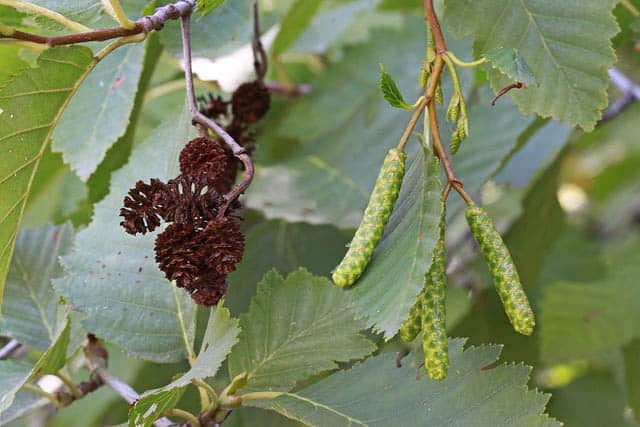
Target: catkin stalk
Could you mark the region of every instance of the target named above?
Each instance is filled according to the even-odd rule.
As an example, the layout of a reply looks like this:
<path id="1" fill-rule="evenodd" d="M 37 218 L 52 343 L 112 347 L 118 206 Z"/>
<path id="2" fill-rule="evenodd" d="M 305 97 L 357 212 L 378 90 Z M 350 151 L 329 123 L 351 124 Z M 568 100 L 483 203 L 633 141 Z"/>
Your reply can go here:
<path id="1" fill-rule="evenodd" d="M 486 213 L 481 207 L 472 204 L 467 207 L 466 216 L 472 233 L 479 245 L 487 262 L 496 288 L 505 311 L 512 325 L 516 331 L 524 335 L 530 335 L 534 332 L 535 322 L 534 315 L 509 252 L 499 233 Z"/>
<path id="2" fill-rule="evenodd" d="M 449 367 L 448 346 L 446 328 L 446 312 L 445 301 L 447 280 L 446 275 L 445 228 L 445 221 L 446 215 L 443 203 L 442 215 L 440 223 L 440 235 L 434 251 L 431 267 L 426 276 L 422 312 L 423 349 L 425 357 L 425 370 L 432 379 L 439 381 L 446 379 Z"/>
<path id="3" fill-rule="evenodd" d="M 351 285 L 359 278 L 366 268 L 382 236 L 398 196 L 405 170 L 406 155 L 401 149 L 391 148 L 386 156 L 361 222 L 350 244 L 346 254 L 331 276 L 335 284 L 342 287 Z"/>

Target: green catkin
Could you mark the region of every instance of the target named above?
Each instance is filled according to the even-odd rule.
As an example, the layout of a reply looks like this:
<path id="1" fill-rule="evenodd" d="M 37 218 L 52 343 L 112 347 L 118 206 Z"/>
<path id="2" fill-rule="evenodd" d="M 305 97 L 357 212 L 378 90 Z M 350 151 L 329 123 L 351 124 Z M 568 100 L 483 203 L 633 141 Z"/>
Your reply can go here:
<path id="1" fill-rule="evenodd" d="M 331 275 L 335 284 L 342 287 L 352 285 L 360 276 L 366 268 L 381 238 L 390 216 L 399 193 L 405 170 L 406 153 L 397 148 L 391 148 L 385 158 L 360 224 L 350 244 L 346 255 Z"/>
<path id="2" fill-rule="evenodd" d="M 509 252 L 499 233 L 486 213 L 481 207 L 472 204 L 467 207 L 466 216 L 472 233 L 479 245 L 487 262 L 497 290 L 505 311 L 512 325 L 516 331 L 524 335 L 530 335 L 534 332 L 535 322 L 534 315 Z"/>
<path id="3" fill-rule="evenodd" d="M 422 329 L 422 309 L 424 305 L 424 295 L 425 291 L 423 290 L 418 296 L 415 303 L 410 309 L 408 318 L 401 324 L 399 332 L 400 338 L 406 343 L 410 343 L 415 340 L 415 339 Z"/>
<path id="4" fill-rule="evenodd" d="M 442 216 L 440 223 L 440 236 L 435 248 L 431 267 L 426 276 L 421 320 L 423 336 L 423 349 L 425 357 L 425 369 L 429 377 L 437 381 L 445 380 L 449 367 L 448 346 L 446 328 L 446 311 L 445 304 L 446 282 L 445 222 L 447 216 L 443 203 Z"/>

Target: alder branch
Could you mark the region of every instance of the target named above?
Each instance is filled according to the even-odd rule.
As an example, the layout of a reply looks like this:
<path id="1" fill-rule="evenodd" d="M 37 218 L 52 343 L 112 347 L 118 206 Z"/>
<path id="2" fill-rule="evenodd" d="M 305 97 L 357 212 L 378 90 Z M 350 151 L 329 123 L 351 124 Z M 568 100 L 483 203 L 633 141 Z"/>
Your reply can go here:
<path id="1" fill-rule="evenodd" d="M 447 47 L 433 4 L 433 0 L 424 0 L 424 17 L 432 32 L 435 43 L 436 53 L 436 57 L 432 73 L 429 79 L 424 95 L 424 99 L 419 105 L 417 111 L 417 117 L 413 117 L 403 135 L 403 139 L 408 139 L 408 136 L 416 125 L 417 119 L 424 109 L 428 115 L 428 119 L 433 142 L 434 151 L 440 160 L 445 171 L 447 179 L 447 184 L 443 193 L 443 197 L 445 201 L 449 194 L 451 188 L 455 189 L 464 200 L 468 203 L 473 203 L 471 197 L 464 191 L 462 182 L 457 179 L 448 156 L 442 144 L 435 107 L 434 98 L 444 66 L 443 55 L 447 55 Z"/>
<path id="2" fill-rule="evenodd" d="M 617 87 L 622 94 L 620 98 L 614 101 L 603 113 L 600 123 L 606 122 L 614 118 L 618 115 L 634 102 L 640 100 L 640 85 L 638 85 L 627 76 L 615 67 L 611 67 L 609 70 L 609 76 L 612 84 Z"/>
<path id="3" fill-rule="evenodd" d="M 0 360 L 5 359 L 11 356 L 11 354 L 21 346 L 21 344 L 17 341 L 14 339 L 12 339 L 1 348 L 0 349 Z"/>
<path id="4" fill-rule="evenodd" d="M 65 390 L 58 391 L 54 396 L 64 407 L 105 385 L 111 388 L 129 404 L 133 404 L 138 400 L 140 396 L 134 389 L 111 373 L 107 368 L 108 362 L 108 353 L 99 340 L 92 334 L 87 334 L 87 341 L 83 348 L 86 361 L 86 365 L 90 372 L 90 377 L 88 381 L 81 382 L 76 386 L 80 393 L 77 397 Z M 160 418 L 153 423 L 158 427 L 168 427 L 175 424 L 167 418 Z"/>
<path id="5" fill-rule="evenodd" d="M 13 29 L 0 31 L 0 40 L 7 39 L 16 39 L 50 46 L 50 47 L 96 41 L 104 41 L 115 38 L 130 36 L 138 34 L 145 34 L 162 29 L 167 21 L 179 19 L 182 17 L 190 15 L 196 4 L 196 0 L 180 0 L 176 2 L 162 7 L 157 8 L 154 14 L 143 17 L 135 21 L 133 27 L 128 29 L 123 27 L 101 28 L 90 31 L 60 36 L 43 36 Z"/>
<path id="6" fill-rule="evenodd" d="M 214 121 L 210 119 L 200 112 L 198 107 L 194 89 L 192 66 L 192 61 L 190 31 L 190 14 L 187 14 L 182 17 L 182 29 L 183 59 L 185 71 L 185 75 L 187 98 L 192 118 L 192 122 L 210 129 L 220 137 L 231 150 L 234 155 L 243 163 L 245 170 L 243 180 L 225 196 L 226 202 L 219 211 L 219 215 L 223 216 L 227 209 L 232 202 L 249 187 L 253 179 L 254 173 L 254 168 L 252 160 L 246 151 L 244 147 L 237 143 L 233 137 Z"/>

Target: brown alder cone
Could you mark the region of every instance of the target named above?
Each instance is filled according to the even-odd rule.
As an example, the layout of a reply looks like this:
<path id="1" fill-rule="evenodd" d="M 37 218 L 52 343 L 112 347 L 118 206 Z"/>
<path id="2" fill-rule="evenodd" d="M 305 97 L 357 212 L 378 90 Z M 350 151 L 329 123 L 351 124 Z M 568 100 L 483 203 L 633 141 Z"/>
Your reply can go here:
<path id="1" fill-rule="evenodd" d="M 158 202 L 166 190 L 166 184 L 157 179 L 151 179 L 150 184 L 141 181 L 137 181 L 134 187 L 129 190 L 128 194 L 124 199 L 124 207 L 120 210 L 120 214 L 124 219 L 120 224 L 129 234 L 133 234 L 150 232 L 156 229 L 160 224 L 160 218 L 164 217 L 162 209 L 159 209 Z"/>
<path id="2" fill-rule="evenodd" d="M 181 175 L 198 175 L 203 174 L 213 186 L 217 192 L 223 194 L 230 191 L 236 179 L 238 166 L 237 160 L 220 139 L 211 139 L 207 137 L 200 137 L 192 140 L 184 147 L 179 156 Z"/>
<path id="3" fill-rule="evenodd" d="M 269 91 L 262 82 L 258 81 L 244 83 L 239 86 L 233 94 L 231 102 L 232 106 L 232 111 L 234 119 L 246 124 L 253 124 L 262 118 L 267 112 L 270 106 L 270 95 Z"/>
<path id="4" fill-rule="evenodd" d="M 226 275 L 236 269 L 236 264 L 241 261 L 244 250 L 244 236 L 241 232 L 237 222 L 227 218 L 210 221 L 204 229 L 198 230 L 190 224 L 173 223 L 162 233 L 157 237 L 155 246 L 156 260 L 160 268 L 169 280 L 175 280 L 178 287 L 182 287 L 189 291 L 192 297 L 197 303 L 205 305 L 213 305 L 223 296 L 227 288 Z"/>

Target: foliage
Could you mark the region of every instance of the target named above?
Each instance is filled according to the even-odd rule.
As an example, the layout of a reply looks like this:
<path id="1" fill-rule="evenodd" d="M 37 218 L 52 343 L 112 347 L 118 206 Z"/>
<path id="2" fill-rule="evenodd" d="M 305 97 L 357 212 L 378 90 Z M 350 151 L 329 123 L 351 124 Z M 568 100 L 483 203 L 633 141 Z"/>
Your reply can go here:
<path id="1" fill-rule="evenodd" d="M 169 1 L 0 1 L 0 426 L 170 425 L 293 426 L 471 425 L 486 426 L 637 426 L 640 422 L 640 227 L 640 159 L 637 55 L 640 1 L 442 0 L 434 4 L 442 35 L 434 24 L 429 0 L 258 0 L 264 59 L 254 35 L 253 0 L 184 0 L 148 34 L 119 39 L 137 32 Z M 189 140 L 208 132 L 185 96 L 183 41 L 176 9 L 193 8 L 189 21 L 199 108 L 243 145 L 256 172 L 238 203 L 195 163 L 208 161 L 206 152 L 191 153 L 193 185 L 175 184 L 173 225 L 202 227 L 186 219 L 198 212 L 243 223 L 234 250 L 244 253 L 236 271 L 212 279 L 228 293 L 214 308 L 199 306 L 157 267 L 154 242 L 167 226 L 134 238 L 120 227 L 123 198 L 138 181 L 167 181 L 185 174 L 181 152 Z M 404 176 L 383 176 L 378 186 L 375 180 L 388 150 L 406 159 Z M 214 158 L 231 161 L 237 185 L 251 173 L 244 155 L 221 148 Z M 350 252 L 359 252 L 358 271 L 344 288 L 335 266 Z M 140 216 L 162 208 L 164 190 L 137 193 Z M 206 234 L 211 251 L 201 253 L 216 270 L 230 240 Z M 180 274 L 195 268 L 193 245 L 167 247 L 180 255 Z M 436 360 L 422 345 L 438 339 L 438 361 L 450 367 L 426 373 L 422 363 Z M 252 99 L 222 90 L 254 79 Z M 397 331 L 413 322 L 409 343 L 400 340 Z M 208 195 L 216 202 L 215 211 L 197 204 Z M 437 295 L 437 314 L 422 295 Z M 464 216 L 467 205 L 473 208 L 470 231 Z M 249 112 L 242 123 L 233 117 L 241 108 Z M 445 233 L 446 250 L 436 242 Z M 521 333 L 514 332 L 505 310 Z"/>

